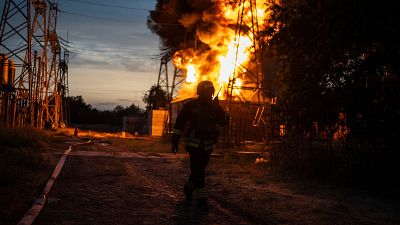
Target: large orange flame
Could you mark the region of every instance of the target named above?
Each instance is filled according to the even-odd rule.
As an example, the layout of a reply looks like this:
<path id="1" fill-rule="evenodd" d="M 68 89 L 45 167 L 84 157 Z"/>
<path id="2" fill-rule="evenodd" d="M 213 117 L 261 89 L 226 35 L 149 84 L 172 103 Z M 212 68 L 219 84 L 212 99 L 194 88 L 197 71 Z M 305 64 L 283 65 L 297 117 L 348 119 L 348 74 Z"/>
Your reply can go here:
<path id="1" fill-rule="evenodd" d="M 239 66 L 248 64 L 255 50 L 252 33 L 249 28 L 247 31 L 242 31 L 240 35 L 235 30 L 239 15 L 243 14 L 242 19 L 246 24 L 257 23 L 260 30 L 264 29 L 269 15 L 269 5 L 263 1 L 248 0 L 238 4 L 228 3 L 233 1 L 215 0 L 212 10 L 208 11 L 204 11 L 201 17 L 202 22 L 208 24 L 214 28 L 213 31 L 204 32 L 204 30 L 198 29 L 196 31 L 197 36 L 203 43 L 208 45 L 209 49 L 206 51 L 192 48 L 180 50 L 174 54 L 173 59 L 174 65 L 185 73 L 186 77 L 186 83 L 182 84 L 177 98 L 182 98 L 193 97 L 195 94 L 195 87 L 197 83 L 203 80 L 209 80 L 213 82 L 216 89 L 221 91 L 219 97 L 225 98 L 224 93 L 230 80 L 234 79 L 234 86 L 239 87 L 243 86 L 244 80 L 237 77 Z M 234 91 L 232 95 L 239 95 L 238 91 Z"/>

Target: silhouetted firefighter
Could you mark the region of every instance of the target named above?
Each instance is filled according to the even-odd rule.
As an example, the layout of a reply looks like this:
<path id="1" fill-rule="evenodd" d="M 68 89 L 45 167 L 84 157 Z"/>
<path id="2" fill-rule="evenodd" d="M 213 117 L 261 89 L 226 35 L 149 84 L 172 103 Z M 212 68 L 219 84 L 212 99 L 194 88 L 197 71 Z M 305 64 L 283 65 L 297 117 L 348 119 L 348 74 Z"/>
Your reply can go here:
<path id="1" fill-rule="evenodd" d="M 186 125 L 189 125 L 186 133 L 186 151 L 188 151 L 190 158 L 190 166 L 191 172 L 188 180 L 184 186 L 185 197 L 190 200 L 193 194 L 197 201 L 199 209 L 204 210 L 208 210 L 207 197 L 207 191 L 205 187 L 205 169 L 209 162 L 214 145 L 218 138 L 218 126 L 224 126 L 228 124 L 230 119 L 229 115 L 221 108 L 218 101 L 218 97 L 213 98 L 215 90 L 211 81 L 203 81 L 198 84 L 197 89 L 198 98 L 192 99 L 185 103 L 181 111 L 178 116 L 176 121 L 172 138 L 172 146 L 171 151 L 176 154 L 178 150 L 178 144 Z"/>

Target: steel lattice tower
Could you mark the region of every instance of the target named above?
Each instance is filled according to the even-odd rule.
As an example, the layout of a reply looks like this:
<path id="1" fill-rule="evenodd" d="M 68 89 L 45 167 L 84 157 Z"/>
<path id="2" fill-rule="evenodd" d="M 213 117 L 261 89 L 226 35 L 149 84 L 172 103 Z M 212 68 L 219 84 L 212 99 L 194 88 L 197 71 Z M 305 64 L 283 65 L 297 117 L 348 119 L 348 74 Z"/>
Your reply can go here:
<path id="1" fill-rule="evenodd" d="M 253 126 L 265 126 L 266 122 L 263 115 L 266 107 L 266 99 L 263 93 L 264 91 L 264 78 L 261 67 L 262 65 L 262 50 L 261 39 L 257 15 L 257 0 L 239 0 L 238 5 L 239 8 L 238 13 L 238 18 L 235 33 L 237 45 L 236 46 L 238 53 L 239 45 L 239 39 L 244 36 L 252 41 L 252 45 L 250 49 L 251 53 L 251 60 L 245 65 L 238 65 L 237 69 L 235 61 L 235 66 L 236 70 L 233 72 L 233 76 L 229 79 L 227 91 L 226 95 L 229 102 L 235 101 L 250 105 L 256 106 L 257 110 L 253 116 Z M 239 79 L 243 81 L 241 85 L 237 85 L 236 82 Z M 234 91 L 236 96 L 234 99 Z"/>
<path id="2" fill-rule="evenodd" d="M 184 82 L 185 76 L 182 70 L 178 68 L 174 67 L 174 69 L 172 77 L 172 81 L 170 84 L 169 81 L 168 64 L 169 64 L 172 58 L 173 51 L 170 51 L 167 53 L 161 58 L 158 78 L 157 85 L 165 90 L 168 96 L 168 100 L 169 102 L 173 100 L 177 95 L 177 91 L 180 84 Z"/>
<path id="3" fill-rule="evenodd" d="M 31 15 L 31 2 L 26 0 L 14 1 L 10 0 L 6 0 L 4 4 L 3 13 L 0 25 L 0 47 L 7 52 L 2 52 L 2 77 L 1 106 L 1 119 L 4 124 L 11 126 L 18 125 L 15 123 L 29 122 L 30 114 L 30 110 L 29 103 L 31 99 L 32 82 L 29 82 L 33 79 L 32 56 L 30 53 L 32 48 Z M 17 70 L 17 75 L 13 79 L 5 81 L 4 77 L 8 76 L 8 68 L 10 60 L 14 60 Z"/>
<path id="4" fill-rule="evenodd" d="M 27 126 L 42 127 L 50 124 L 54 127 L 58 127 L 66 122 L 65 107 L 63 102 L 68 94 L 67 90 L 68 78 L 67 68 L 68 56 L 68 52 L 64 52 L 64 59 L 61 58 L 61 49 L 56 30 L 57 18 L 57 3 L 46 0 L 6 0 L 4 5 L 3 14 L 1 19 L 0 40 L 0 50 L 6 50 L 2 54 L 2 68 L 4 69 L 3 63 L 9 59 L 14 61 L 17 68 L 15 71 L 16 76 L 9 83 L 2 82 L 1 90 L 1 102 L 0 121 L 10 126 Z"/>
<path id="5" fill-rule="evenodd" d="M 170 89 L 168 73 L 168 63 L 169 63 L 171 59 L 171 55 L 170 52 L 168 52 L 161 57 L 160 62 L 159 73 L 157 82 L 157 86 L 161 88 L 166 91 L 168 97 L 168 101 L 171 101 Z"/>

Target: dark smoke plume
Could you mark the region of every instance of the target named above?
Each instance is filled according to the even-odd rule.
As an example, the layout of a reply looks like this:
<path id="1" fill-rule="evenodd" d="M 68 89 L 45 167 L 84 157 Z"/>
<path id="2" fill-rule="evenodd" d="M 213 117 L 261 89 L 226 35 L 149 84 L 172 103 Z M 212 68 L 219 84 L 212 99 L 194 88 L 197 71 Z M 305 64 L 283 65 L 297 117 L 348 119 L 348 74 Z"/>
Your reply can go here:
<path id="1" fill-rule="evenodd" d="M 196 29 L 210 29 L 214 26 L 208 22 L 204 22 L 202 19 L 204 12 L 212 8 L 213 4 L 212 0 L 158 0 L 156 5 L 155 10 L 151 11 L 147 21 L 147 25 L 151 31 L 159 36 L 163 47 L 165 51 L 171 50 L 174 51 L 194 46 L 195 42 L 198 47 L 202 45 L 201 41 L 195 39 Z"/>

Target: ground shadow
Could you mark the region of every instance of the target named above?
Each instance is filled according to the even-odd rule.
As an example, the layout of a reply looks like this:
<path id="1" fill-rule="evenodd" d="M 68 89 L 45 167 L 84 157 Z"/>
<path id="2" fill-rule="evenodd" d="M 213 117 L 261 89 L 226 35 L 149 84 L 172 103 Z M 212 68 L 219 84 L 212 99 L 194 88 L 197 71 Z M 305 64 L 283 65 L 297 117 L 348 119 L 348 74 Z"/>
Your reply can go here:
<path id="1" fill-rule="evenodd" d="M 194 200 L 190 200 L 182 199 L 176 206 L 175 215 L 174 213 L 173 220 L 173 224 L 180 225 L 185 225 L 189 224 L 193 225 L 200 224 L 204 224 L 205 220 L 207 217 L 207 212 L 203 212 L 201 211 L 197 208 Z"/>

